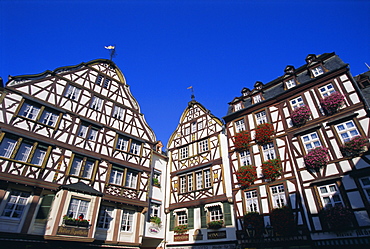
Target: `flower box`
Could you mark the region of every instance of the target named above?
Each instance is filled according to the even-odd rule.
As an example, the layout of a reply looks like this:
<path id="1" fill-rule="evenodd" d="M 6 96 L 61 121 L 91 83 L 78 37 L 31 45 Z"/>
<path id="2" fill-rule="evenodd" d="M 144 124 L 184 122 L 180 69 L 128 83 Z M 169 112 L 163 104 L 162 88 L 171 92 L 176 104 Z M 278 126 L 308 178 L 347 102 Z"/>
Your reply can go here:
<path id="1" fill-rule="evenodd" d="M 344 230 L 349 228 L 352 227 L 352 214 L 351 210 L 347 208 L 340 205 L 329 208 L 326 208 L 320 211 L 321 218 L 322 218 L 324 223 L 326 223 L 331 230 Z"/>
<path id="2" fill-rule="evenodd" d="M 268 143 L 272 142 L 272 137 L 275 133 L 274 129 L 272 124 L 268 123 L 264 123 L 257 126 L 255 130 L 255 139 L 256 143 L 260 145 L 264 145 Z"/>
<path id="3" fill-rule="evenodd" d="M 280 159 L 272 159 L 262 163 L 262 174 L 264 175 L 265 179 L 269 179 L 272 180 L 272 181 L 281 176 L 281 174 L 282 168 Z"/>
<path id="4" fill-rule="evenodd" d="M 271 211 L 270 218 L 271 224 L 277 234 L 282 236 L 286 236 L 295 234 L 297 231 L 296 223 L 295 223 L 293 211 L 289 208 L 285 206 L 284 206 L 280 208 L 276 208 Z"/>
<path id="5" fill-rule="evenodd" d="M 361 136 L 358 136 L 354 137 L 350 140 L 346 142 L 341 146 L 340 147 L 341 152 L 344 157 L 354 157 L 359 156 L 362 152 L 366 151 L 368 143 L 368 139 L 365 138 Z"/>
<path id="6" fill-rule="evenodd" d="M 257 177 L 256 166 L 247 165 L 245 166 L 240 167 L 236 173 L 237 179 L 242 189 L 247 188 L 254 182 Z"/>
<path id="7" fill-rule="evenodd" d="M 174 231 L 175 233 L 180 235 L 185 233 L 189 230 L 187 225 L 179 225 L 175 227 L 174 226 Z"/>
<path id="8" fill-rule="evenodd" d="M 307 155 L 304 156 L 304 161 L 307 168 L 308 169 L 314 170 L 317 171 L 323 167 L 327 165 L 328 159 L 329 161 L 328 149 L 324 147 L 316 147 L 308 152 Z"/>
<path id="9" fill-rule="evenodd" d="M 312 114 L 308 106 L 303 105 L 293 110 L 292 114 L 291 112 L 291 117 L 293 125 L 297 127 L 304 125 L 311 115 Z"/>
<path id="10" fill-rule="evenodd" d="M 64 219 L 64 224 L 68 226 L 86 227 L 90 226 L 89 225 L 89 222 L 86 220 L 70 219 Z"/>
<path id="11" fill-rule="evenodd" d="M 338 92 L 335 92 L 331 94 L 322 99 L 320 99 L 320 104 L 324 111 L 326 115 L 331 115 L 337 112 L 339 108 L 343 105 L 344 101 L 344 95 Z"/>
<path id="12" fill-rule="evenodd" d="M 251 136 L 250 135 L 247 131 L 242 131 L 238 133 L 234 136 L 234 145 L 236 150 L 241 151 L 246 150 L 249 148 L 251 140 Z"/>
<path id="13" fill-rule="evenodd" d="M 157 225 L 158 226 L 162 225 L 161 224 L 161 218 L 156 216 L 152 216 L 151 218 L 150 216 L 150 222 L 151 222 Z"/>
<path id="14" fill-rule="evenodd" d="M 223 220 L 219 220 L 217 221 L 212 221 L 207 224 L 207 227 L 210 229 L 218 229 L 222 227 L 223 225 Z"/>

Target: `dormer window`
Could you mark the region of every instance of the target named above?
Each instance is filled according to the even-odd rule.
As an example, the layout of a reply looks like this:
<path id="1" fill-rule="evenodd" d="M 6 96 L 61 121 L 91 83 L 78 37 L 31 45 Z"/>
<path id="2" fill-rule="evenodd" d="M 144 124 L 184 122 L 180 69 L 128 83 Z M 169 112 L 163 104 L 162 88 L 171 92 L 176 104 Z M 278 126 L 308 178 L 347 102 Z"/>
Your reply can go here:
<path id="1" fill-rule="evenodd" d="M 294 66 L 289 66 L 291 65 L 287 66 L 286 67 L 284 70 L 285 74 L 293 75 L 295 70 Z"/>
<path id="2" fill-rule="evenodd" d="M 319 66 L 314 68 L 311 70 L 311 71 L 314 77 L 316 77 L 324 73 L 324 71 L 322 67 L 323 66 Z"/>
<path id="3" fill-rule="evenodd" d="M 262 97 L 261 94 L 259 94 L 254 96 L 253 97 L 253 104 L 255 104 L 262 101 Z"/>
<path id="4" fill-rule="evenodd" d="M 316 58 L 316 55 L 314 54 L 310 54 L 305 58 L 307 59 L 305 59 L 307 64 L 309 64 L 313 62 Z"/>
<path id="5" fill-rule="evenodd" d="M 263 83 L 259 81 L 257 81 L 254 86 L 256 90 L 262 90 Z"/>
<path id="6" fill-rule="evenodd" d="M 296 82 L 295 79 L 291 79 L 285 82 L 285 84 L 287 89 L 290 89 L 296 86 Z"/>
<path id="7" fill-rule="evenodd" d="M 250 89 L 246 88 L 243 88 L 241 92 L 243 96 L 248 96 L 250 93 Z"/>
<path id="8" fill-rule="evenodd" d="M 234 111 L 238 111 L 238 110 L 242 109 L 242 103 L 240 102 L 234 105 Z"/>

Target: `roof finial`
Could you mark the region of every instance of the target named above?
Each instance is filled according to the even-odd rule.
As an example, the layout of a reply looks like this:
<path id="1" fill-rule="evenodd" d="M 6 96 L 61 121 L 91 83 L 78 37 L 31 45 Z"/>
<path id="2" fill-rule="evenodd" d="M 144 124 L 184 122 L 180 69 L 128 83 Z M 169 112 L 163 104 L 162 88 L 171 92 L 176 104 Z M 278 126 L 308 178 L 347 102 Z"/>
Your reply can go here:
<path id="1" fill-rule="evenodd" d="M 191 99 L 194 100 L 195 100 L 194 92 L 193 87 L 194 86 L 191 86 L 186 89 L 191 89 L 191 94 L 192 92 L 191 96 Z"/>
<path id="2" fill-rule="evenodd" d="M 114 46 L 110 45 L 111 46 L 105 46 L 106 49 L 110 50 L 110 59 L 112 62 L 113 57 L 117 56 L 116 55 L 115 44 Z"/>

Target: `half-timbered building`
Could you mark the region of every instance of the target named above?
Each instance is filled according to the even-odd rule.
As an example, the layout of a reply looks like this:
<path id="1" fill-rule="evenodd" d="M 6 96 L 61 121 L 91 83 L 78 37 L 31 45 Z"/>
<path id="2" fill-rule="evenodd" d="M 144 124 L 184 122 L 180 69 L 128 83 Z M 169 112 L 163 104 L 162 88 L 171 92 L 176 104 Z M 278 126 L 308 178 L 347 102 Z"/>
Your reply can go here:
<path id="1" fill-rule="evenodd" d="M 306 64 L 296 69 L 292 66 L 287 66 L 284 71 L 284 75 L 266 84 L 257 81 L 253 89 L 243 88 L 240 96 L 229 103 L 228 115 L 224 117 L 228 139 L 232 186 L 238 238 L 240 244 L 244 247 L 269 248 L 331 248 L 348 248 L 348 244 L 363 246 L 370 243 L 370 201 L 369 197 L 370 175 L 369 155 L 367 149 L 370 127 L 367 112 L 368 106 L 361 90 L 352 76 L 347 65 L 334 53 L 319 55 L 307 55 Z M 241 146 L 235 141 L 242 137 L 247 145 Z"/>
<path id="2" fill-rule="evenodd" d="M 214 248 L 234 248 L 236 240 L 234 227 L 232 195 L 230 181 L 231 176 L 229 171 L 226 138 L 222 121 L 213 115 L 202 104 L 192 99 L 182 114 L 178 126 L 168 141 L 168 179 L 166 200 L 167 222 L 168 226 L 166 240 L 167 248 Z"/>
<path id="3" fill-rule="evenodd" d="M 152 199 L 160 211 L 163 197 L 155 188 L 151 180 L 154 175 L 160 176 L 167 159 L 162 154 L 154 133 L 146 122 L 137 102 L 133 97 L 122 73 L 111 60 L 99 59 L 75 66 L 63 67 L 35 75 L 27 75 L 11 77 L 2 90 L 0 100 L 0 226 L 1 238 L 14 244 L 17 239 L 25 243 L 38 242 L 40 248 L 44 246 L 51 249 L 54 245 L 63 246 L 62 241 L 76 241 L 78 246 L 93 246 L 137 248 L 143 243 L 143 238 L 160 240 L 164 237 L 159 228 L 149 236 L 144 232 L 144 227 L 149 227 L 150 215 L 147 210 L 153 209 L 153 204 L 149 204 L 148 199 Z M 9 241 L 9 236 L 15 239 Z"/>

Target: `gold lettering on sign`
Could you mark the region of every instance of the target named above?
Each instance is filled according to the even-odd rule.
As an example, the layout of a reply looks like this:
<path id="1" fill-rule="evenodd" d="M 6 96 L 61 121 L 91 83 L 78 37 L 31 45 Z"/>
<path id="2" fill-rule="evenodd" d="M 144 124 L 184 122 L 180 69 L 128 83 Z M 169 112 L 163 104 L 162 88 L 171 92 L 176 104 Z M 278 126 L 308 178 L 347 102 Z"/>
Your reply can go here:
<path id="1" fill-rule="evenodd" d="M 221 231 L 217 232 L 208 232 L 207 234 L 207 238 L 210 239 L 219 239 L 226 238 L 226 231 Z"/>
<path id="2" fill-rule="evenodd" d="M 68 235 L 73 236 L 88 237 L 88 233 L 89 229 L 80 228 L 70 227 L 59 226 L 57 232 L 58 235 Z"/>
<path id="3" fill-rule="evenodd" d="M 178 235 L 174 235 L 174 241 L 188 241 L 189 239 L 189 234 L 182 234 Z"/>

